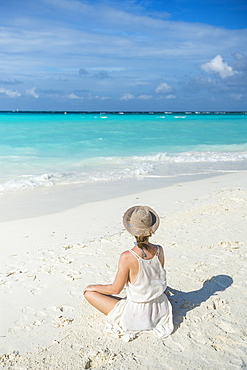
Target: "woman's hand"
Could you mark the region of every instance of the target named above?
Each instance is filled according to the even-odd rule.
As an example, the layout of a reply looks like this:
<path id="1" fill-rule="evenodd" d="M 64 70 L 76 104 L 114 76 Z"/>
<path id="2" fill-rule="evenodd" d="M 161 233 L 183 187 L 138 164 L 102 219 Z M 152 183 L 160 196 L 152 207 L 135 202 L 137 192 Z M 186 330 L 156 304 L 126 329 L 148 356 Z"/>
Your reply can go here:
<path id="1" fill-rule="evenodd" d="M 85 294 L 86 291 L 95 291 L 95 285 L 89 285 L 83 290 L 83 294 Z"/>

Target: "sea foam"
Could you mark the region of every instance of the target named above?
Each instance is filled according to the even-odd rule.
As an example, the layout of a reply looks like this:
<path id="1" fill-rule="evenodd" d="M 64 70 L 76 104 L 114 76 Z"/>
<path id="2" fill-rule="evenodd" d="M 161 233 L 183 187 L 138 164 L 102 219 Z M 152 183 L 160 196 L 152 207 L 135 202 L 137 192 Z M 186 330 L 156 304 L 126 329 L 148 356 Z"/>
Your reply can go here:
<path id="1" fill-rule="evenodd" d="M 2 178 L 0 185 L 0 191 L 3 192 L 9 190 L 28 189 L 45 186 L 46 187 L 58 185 L 81 184 L 114 181 L 129 178 L 134 178 L 141 179 L 147 176 L 157 176 L 170 177 L 203 173 L 219 172 L 241 170 L 247 171 L 247 152 L 224 152 L 220 153 L 212 152 L 186 152 L 184 153 L 159 153 L 154 155 L 121 157 L 98 157 L 72 162 L 67 170 L 59 172 L 54 170 L 47 173 L 27 174 L 17 175 L 13 178 L 7 181 Z"/>

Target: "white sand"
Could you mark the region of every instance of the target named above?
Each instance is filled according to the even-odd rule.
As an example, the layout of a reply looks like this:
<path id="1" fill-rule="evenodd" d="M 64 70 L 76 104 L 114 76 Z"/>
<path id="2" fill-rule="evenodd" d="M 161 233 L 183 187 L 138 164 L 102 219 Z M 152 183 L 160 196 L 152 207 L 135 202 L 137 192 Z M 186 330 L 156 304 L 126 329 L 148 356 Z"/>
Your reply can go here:
<path id="1" fill-rule="evenodd" d="M 52 214 L 9 221 L 0 223 L 1 256 L 0 267 L 0 290 L 1 294 L 0 321 L 0 366 L 5 369 L 81 369 L 86 368 L 113 369 L 240 369 L 247 366 L 246 288 L 247 254 L 247 175 L 235 173 L 191 182 L 182 182 L 166 188 L 151 190 L 102 201 L 89 203 Z M 90 283 L 110 283 L 114 277 L 119 255 L 122 251 L 132 247 L 133 239 L 122 227 L 122 214 L 127 208 L 136 204 L 148 205 L 154 208 L 161 217 L 161 226 L 152 238 L 152 242 L 162 244 L 165 249 L 170 299 L 174 309 L 175 332 L 164 341 L 144 333 L 132 342 L 127 343 L 103 333 L 105 317 L 91 307 L 82 297 L 83 287 Z"/>

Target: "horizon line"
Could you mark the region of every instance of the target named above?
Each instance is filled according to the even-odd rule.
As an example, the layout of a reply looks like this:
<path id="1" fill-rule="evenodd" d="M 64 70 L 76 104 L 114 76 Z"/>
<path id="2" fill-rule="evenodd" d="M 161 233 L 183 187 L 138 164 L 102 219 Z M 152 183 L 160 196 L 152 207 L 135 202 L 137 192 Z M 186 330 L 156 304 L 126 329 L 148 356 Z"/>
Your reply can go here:
<path id="1" fill-rule="evenodd" d="M 247 111 L 243 110 L 244 111 L 205 111 L 207 110 L 199 111 L 149 111 L 151 110 L 145 111 L 74 111 L 66 110 L 68 111 L 60 110 L 21 110 L 18 109 L 14 110 L 0 110 L 0 113 L 41 113 L 66 114 L 101 114 L 99 115 L 106 114 L 120 114 L 118 115 L 125 114 L 151 114 L 149 115 L 156 114 L 197 114 L 195 115 L 204 114 L 247 114 Z"/>

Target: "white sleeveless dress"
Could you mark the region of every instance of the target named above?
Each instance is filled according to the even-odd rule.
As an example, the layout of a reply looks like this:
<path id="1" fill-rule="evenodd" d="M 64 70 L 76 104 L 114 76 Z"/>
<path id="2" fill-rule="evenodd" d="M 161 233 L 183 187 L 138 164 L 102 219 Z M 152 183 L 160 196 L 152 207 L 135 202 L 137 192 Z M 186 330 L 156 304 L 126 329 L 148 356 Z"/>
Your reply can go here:
<path id="1" fill-rule="evenodd" d="M 166 271 L 164 270 L 158 257 L 159 251 L 159 247 L 156 255 L 151 259 L 144 260 L 132 250 L 129 251 L 138 259 L 139 265 L 139 269 L 138 274 L 134 283 L 127 282 L 126 287 L 127 297 L 119 301 L 106 317 L 106 323 L 105 328 L 106 332 L 122 338 L 126 341 L 133 339 L 139 331 L 150 331 L 159 338 L 165 338 L 173 331 L 172 308 L 164 292 L 167 286 L 166 277 Z"/>

